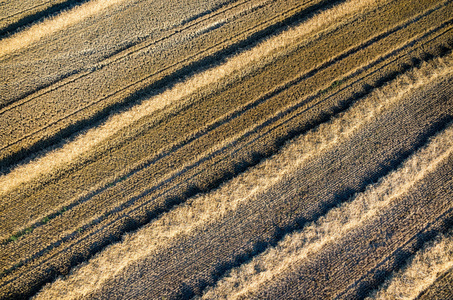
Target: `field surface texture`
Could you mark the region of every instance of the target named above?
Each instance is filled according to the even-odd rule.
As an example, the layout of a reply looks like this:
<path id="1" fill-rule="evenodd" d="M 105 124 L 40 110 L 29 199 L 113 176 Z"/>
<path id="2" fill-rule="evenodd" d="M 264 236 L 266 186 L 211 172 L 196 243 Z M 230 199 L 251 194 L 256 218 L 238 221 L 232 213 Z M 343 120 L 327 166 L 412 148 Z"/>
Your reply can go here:
<path id="1" fill-rule="evenodd" d="M 0 299 L 435 299 L 453 299 L 453 0 L 14 0 L 0 2 Z"/>

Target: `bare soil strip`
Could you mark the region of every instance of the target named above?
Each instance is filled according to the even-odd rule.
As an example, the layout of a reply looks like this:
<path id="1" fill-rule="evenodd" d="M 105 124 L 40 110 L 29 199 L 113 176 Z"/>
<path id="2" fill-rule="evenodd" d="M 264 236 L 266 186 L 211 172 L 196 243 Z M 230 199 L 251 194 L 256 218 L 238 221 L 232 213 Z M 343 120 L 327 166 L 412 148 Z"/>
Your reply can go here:
<path id="1" fill-rule="evenodd" d="M 445 234 L 442 234 L 433 241 L 429 243 L 412 257 L 407 265 L 401 270 L 392 275 L 379 290 L 372 294 L 367 300 L 376 299 L 414 299 L 422 292 L 433 284 L 439 276 L 438 281 L 446 281 L 445 277 L 447 276 L 449 270 L 453 268 L 453 238 L 451 230 Z M 429 299 L 449 299 L 448 290 L 451 295 L 451 283 L 440 283 L 441 289 Z"/>

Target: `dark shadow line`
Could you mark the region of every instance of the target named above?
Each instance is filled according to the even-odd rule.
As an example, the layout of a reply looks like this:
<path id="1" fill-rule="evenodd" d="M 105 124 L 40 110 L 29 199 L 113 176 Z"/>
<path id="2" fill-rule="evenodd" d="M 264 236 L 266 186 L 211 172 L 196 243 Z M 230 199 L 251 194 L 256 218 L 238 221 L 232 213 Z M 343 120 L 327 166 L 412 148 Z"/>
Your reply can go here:
<path id="1" fill-rule="evenodd" d="M 30 26 L 31 24 L 39 22 L 46 18 L 54 16 L 62 12 L 63 10 L 70 9 L 76 6 L 84 3 L 90 0 L 69 0 L 62 3 L 56 4 L 34 14 L 25 17 L 1 29 L 0 30 L 0 39 L 6 38 L 16 33 L 21 30 L 26 26 Z"/>
<path id="2" fill-rule="evenodd" d="M 185 195 L 177 198 L 165 196 L 169 191 L 166 191 L 155 197 L 165 197 L 166 199 L 164 207 L 160 207 L 149 212 L 144 223 L 134 220 L 125 220 L 129 217 L 124 216 L 114 222 L 125 223 L 117 229 L 122 233 L 117 235 L 109 234 L 95 243 L 90 249 L 90 253 L 88 257 L 78 256 L 71 260 L 71 267 L 72 267 L 85 260 L 101 250 L 106 246 L 120 239 L 121 234 L 136 230 L 157 217 L 157 216 L 170 210 L 175 206 L 185 201 L 185 199 L 189 198 L 200 192 L 206 192 L 217 187 L 222 183 L 248 168 L 255 165 L 264 158 L 271 156 L 277 149 L 274 152 L 266 154 L 256 153 L 251 161 L 245 162 L 240 162 L 233 172 L 224 172 L 223 177 L 215 179 L 204 190 L 192 184 L 185 188 L 182 192 Z M 433 125 L 436 130 L 428 130 L 426 139 L 419 143 L 407 153 L 399 156 L 399 161 L 393 162 L 387 166 L 395 165 L 404 160 L 411 154 L 424 145 L 427 139 L 445 126 L 447 121 L 451 121 L 451 118 L 447 120 L 441 120 Z M 291 131 L 286 136 L 281 138 L 277 144 L 278 149 L 282 146 L 284 141 L 291 139 L 298 135 L 302 134 L 315 126 L 320 122 L 325 122 L 331 118 L 324 115 L 318 122 L 307 124 L 306 127 Z M 288 233 L 301 228 L 311 220 L 295 220 L 295 226 L 288 228 L 277 228 L 276 238 L 274 240 L 275 244 Z M 326 205 L 323 209 L 324 213 L 334 206 L 349 199 L 357 190 L 347 190 L 336 196 L 333 204 Z M 361 189 L 364 189 L 367 185 L 376 181 L 381 177 L 391 172 L 394 168 L 379 171 L 377 178 L 364 180 Z M 61 275 L 55 270 L 50 273 L 48 278 L 42 278 L 46 283 L 52 281 L 55 276 Z M 257 246 L 257 250 L 250 253 L 257 255 L 266 249 L 261 249 L 264 244 L 262 243 Z M 356 100 L 364 96 L 373 90 L 367 88 L 364 94 L 355 94 Z M 339 111 L 335 110 L 333 114 L 346 110 L 351 105 L 342 106 Z M 245 262 L 242 257 L 234 260 L 239 263 Z M 38 285 L 33 289 L 36 293 L 42 285 L 38 283 Z M 384 84 L 383 81 L 378 81 L 377 86 Z M 312 216 L 316 219 L 323 214 Z M 128 207 L 122 207 L 114 211 L 118 211 Z M 227 271 L 223 265 L 220 270 Z M 394 79 L 393 72 L 389 78 Z M 141 195 L 145 197 L 149 192 Z M 87 238 L 96 234 L 92 233 Z M 104 230 L 101 228 L 97 232 Z M 46 249 L 42 254 L 50 249 Z M 223 272 L 217 276 L 222 276 Z M 272 242 L 266 246 L 272 245 Z M 235 267 L 234 263 L 231 267 Z M 78 243 L 84 240 L 76 242 Z M 171 188 L 176 189 L 177 187 Z"/>
<path id="3" fill-rule="evenodd" d="M 273 230 L 274 234 L 271 238 L 265 241 L 257 241 L 252 245 L 253 251 L 236 256 L 229 261 L 218 265 L 215 270 L 210 276 L 210 284 L 204 284 L 196 289 L 202 290 L 200 294 L 195 294 L 191 288 L 185 291 L 189 293 L 181 293 L 176 296 L 179 299 L 189 299 L 201 295 L 204 290 L 209 286 L 215 285 L 220 278 L 229 271 L 234 268 L 251 261 L 256 256 L 262 253 L 270 247 L 274 247 L 286 236 L 298 230 L 302 230 L 304 226 L 319 219 L 320 217 L 324 216 L 333 208 L 349 200 L 355 194 L 363 192 L 369 184 L 374 184 L 387 175 L 398 168 L 402 163 L 426 144 L 432 136 L 446 128 L 453 120 L 453 115 L 442 119 L 430 126 L 426 132 L 421 134 L 418 141 L 408 150 L 404 152 L 400 152 L 391 162 L 387 162 L 379 168 L 377 168 L 373 174 L 363 178 L 361 185 L 355 189 L 347 188 L 333 197 L 333 201 L 326 203 L 320 207 L 320 212 L 312 215 L 308 218 L 295 219 L 290 225 L 283 227 L 278 227 Z"/>
<path id="4" fill-rule="evenodd" d="M 446 278 L 447 276 L 451 276 L 451 275 L 453 272 L 453 267 L 451 267 L 441 275 L 439 277 L 438 276 L 434 282 L 422 291 L 419 294 L 414 300 L 419 300 L 427 294 L 428 294 L 432 287 L 433 288 L 439 287 L 439 282 L 440 282 Z"/>
<path id="5" fill-rule="evenodd" d="M 173 152 L 201 137 L 225 123 L 240 116 L 250 109 L 268 100 L 289 88 L 298 84 L 304 80 L 312 76 L 316 73 L 330 66 L 354 52 L 370 45 L 379 39 L 397 30 L 397 28 L 387 33 L 380 35 L 372 40 L 349 51 L 339 56 L 333 60 L 329 61 L 314 69 L 294 79 L 280 87 L 260 97 L 256 100 L 244 106 L 205 128 L 202 129 L 194 135 L 187 139 L 173 146 L 140 165 L 123 177 L 128 177 L 169 155 Z M 264 128 L 274 122 L 288 114 L 291 113 L 319 96 L 319 94 L 310 97 L 273 118 L 271 118 L 257 127 L 254 131 Z M 398 49 L 374 62 L 360 70 L 348 76 L 346 79 L 350 79 L 377 64 L 392 56 L 399 51 L 412 45 L 416 42 L 414 41 Z M 88 200 L 108 188 L 108 186 L 104 186 L 90 193 L 79 200 L 65 207 L 70 209 Z M 375 85 L 374 88 L 378 88 L 384 83 L 392 80 L 398 75 L 397 71 L 390 76 L 379 79 L 382 84 Z M 299 116 L 308 110 L 318 105 L 332 97 L 329 97 L 289 119 L 288 121 Z M 60 211 L 46 216 L 50 219 L 60 215 Z M 442 57 L 449 52 L 449 48 L 442 53 L 439 53 L 438 57 Z M 224 147 L 208 157 L 211 157 L 223 151 Z M 38 222 L 32 225 L 33 229 L 39 226 L 42 222 Z M 421 60 L 416 59 L 417 64 L 414 62 L 413 66 L 420 64 Z M 358 79 L 350 84 L 357 84 L 362 79 Z M 112 183 L 113 185 L 123 180 L 117 179 Z M 253 133 L 249 133 L 240 138 L 249 137 Z M 401 69 L 401 73 L 407 71 L 407 69 Z M 368 76 L 379 71 L 377 70 L 367 75 Z M 3 244 L 9 242 L 3 240 Z M 253 143 L 253 140 L 247 144 Z M 172 116 L 176 115 L 177 113 L 172 114 Z M 426 33 L 423 37 L 427 37 Z M 18 232 L 20 237 L 22 235 Z"/>
<path id="6" fill-rule="evenodd" d="M 226 6 L 235 2 L 237 2 L 240 0 L 228 0 L 214 6 L 213 8 L 207 10 L 188 18 L 182 21 L 180 25 L 184 26 L 186 24 L 196 20 L 214 12 Z"/>
<path id="7" fill-rule="evenodd" d="M 75 69 L 59 76 L 53 80 L 49 82 L 39 85 L 35 88 L 9 100 L 0 103 L 0 109 L 4 108 L 31 95 L 36 93 L 43 89 L 51 86 L 73 75 L 83 72 L 83 69 Z M 149 36 L 143 37 L 135 41 L 131 41 L 119 46 L 119 48 L 114 50 L 110 53 L 103 56 L 97 63 L 100 63 L 128 49 L 145 41 Z M 195 17 L 184 20 L 181 24 L 175 25 L 174 28 L 179 26 L 183 26 L 190 22 L 192 22 L 210 13 L 213 13 L 232 3 L 239 1 L 240 0 L 230 0 L 221 4 L 220 4 L 209 10 L 209 13 L 200 13 Z M 152 42 L 151 45 L 166 39 L 173 36 L 176 33 L 174 32 L 169 35 Z M 186 29 L 206 20 L 202 20 L 185 28 Z M 105 67 L 104 65 L 95 70 L 101 69 Z M 74 79 L 77 80 L 86 75 Z M 140 47 L 139 50 L 143 50 L 143 47 Z M 138 50 L 134 50 L 132 53 L 134 53 Z M 145 47 L 149 46 L 147 43 Z M 217 12 L 214 16 L 218 15 Z M 126 55 L 130 55 L 130 52 Z M 90 0 L 83 0 L 88 1 Z M 67 83 L 63 84 L 66 85 Z"/>
<path id="8" fill-rule="evenodd" d="M 98 126 L 109 116 L 113 114 L 140 104 L 147 98 L 160 93 L 164 89 L 171 88 L 183 78 L 204 70 L 210 67 L 222 64 L 231 56 L 240 51 L 253 47 L 266 38 L 284 31 L 287 27 L 299 24 L 311 16 L 317 11 L 331 7 L 338 3 L 344 2 L 346 0 L 325 0 L 303 10 L 288 18 L 251 35 L 251 36 L 215 53 L 181 68 L 159 80 L 114 104 L 99 111 L 91 117 L 87 119 L 80 120 L 75 123 L 64 128 L 54 135 L 48 138 L 42 139 L 30 146 L 22 149 L 0 160 L 0 172 L 6 174 L 17 163 L 38 151 L 51 146 L 64 139 L 66 139 L 77 132 Z"/>
<path id="9" fill-rule="evenodd" d="M 92 249 L 96 252 L 101 250 L 106 245 L 110 244 L 113 240 L 109 239 L 104 242 L 100 242 Z M 163 212 L 167 211 L 183 200 L 179 199 L 178 199 L 175 201 L 172 200 L 168 202 L 172 204 L 161 211 Z M 142 226 L 143 224 L 134 223 L 134 224 L 130 226 L 131 227 L 126 230 L 123 232 L 127 232 L 135 230 Z M 189 197 L 200 191 L 196 188 L 194 188 L 188 192 L 187 197 Z M 223 179 L 227 180 L 228 179 L 235 175 L 233 174 L 228 174 L 227 179 L 223 178 L 219 181 L 220 183 L 219 184 L 224 181 Z M 289 139 L 299 134 L 294 132 L 289 135 L 287 139 Z M 339 198 L 346 198 L 352 193 L 350 192 L 345 192 L 347 193 Z M 259 160 L 258 159 L 255 163 L 248 165 L 252 166 L 259 162 Z M 81 258 L 83 261 L 82 257 L 79 259 L 75 259 L 76 264 Z M 216 184 L 210 188 L 216 187 L 218 183 L 214 183 Z M 307 222 L 303 221 L 302 223 L 304 224 Z M 287 230 L 283 230 L 283 232 L 287 232 Z M 50 281 L 52 279 L 45 279 Z M 244 167 L 246 168 L 249 166 Z M 293 230 L 297 230 L 297 227 L 296 229 Z M 151 218 L 153 218 L 152 215 Z M 277 236 L 279 236 L 278 233 Z"/>
<path id="10" fill-rule="evenodd" d="M 370 295 L 372 291 L 376 290 L 388 278 L 394 273 L 406 266 L 410 257 L 414 255 L 417 251 L 421 250 L 424 245 L 434 239 L 440 234 L 446 233 L 453 225 L 453 208 L 450 208 L 435 219 L 427 224 L 418 232 L 402 245 L 396 249 L 360 278 L 335 297 L 337 299 L 344 297 L 348 290 L 356 288 L 350 296 L 354 299 L 363 299 Z M 391 260 L 393 260 L 391 270 L 380 270 L 379 268 Z M 364 279 L 371 276 L 368 281 Z"/>
<path id="11" fill-rule="evenodd" d="M 366 86 L 362 92 L 357 92 L 347 101 L 342 102 L 333 109 L 330 114 L 324 114 L 314 122 L 311 122 L 302 127 L 293 130 L 285 136 L 274 141 L 278 149 L 288 140 L 307 131 L 320 124 L 329 120 L 335 115 L 346 110 L 356 102 L 367 95 L 374 90 L 395 79 L 397 75 L 403 74 L 414 67 L 418 66 L 423 61 L 428 61 L 436 57 L 432 55 L 425 55 L 422 59 L 412 58 L 412 66 L 408 65 L 402 65 L 399 71 L 394 71 L 378 79 L 375 84 Z M 131 206 L 136 200 L 146 196 L 162 187 L 173 179 L 221 153 L 227 148 L 225 146 L 214 153 L 197 162 L 195 165 L 189 166 L 177 174 L 144 192 L 118 207 L 113 209 L 110 213 L 101 217 L 97 222 L 100 222 L 108 217 L 112 213 L 123 210 Z M 256 154 L 250 163 L 239 162 L 235 168 L 235 172 L 226 175 L 210 185 L 210 189 L 214 188 L 232 176 L 241 172 L 247 168 L 254 165 L 263 158 L 272 155 L 272 153 L 268 155 Z M 297 105 L 290 108 L 275 118 L 268 120 L 259 126 L 258 129 L 262 129 L 283 117 L 296 111 L 302 105 Z M 308 108 L 291 116 L 288 120 L 244 145 L 244 147 L 269 134 L 270 132 L 303 114 Z M 158 161 L 162 156 L 157 157 L 135 169 L 125 176 L 128 177 L 136 173 L 142 169 Z M 441 47 L 438 57 L 442 57 L 452 51 L 449 48 Z M 199 192 L 206 192 L 206 190 L 192 187 L 188 189 L 193 191 L 188 194 L 193 195 Z M 164 197 L 166 193 L 177 188 L 177 186 L 156 196 L 155 198 Z M 69 209 L 81 203 L 79 201 L 67 207 Z M 236 117 L 237 114 L 241 115 L 242 111 L 235 113 L 230 117 Z M 100 191 L 90 194 L 86 197 L 90 198 Z M 254 132 L 250 132 L 241 138 L 250 136 Z M 170 153 L 162 153 L 163 158 Z M 257 103 L 261 103 L 264 100 L 260 98 Z M 52 217 L 58 216 L 60 213 L 55 213 Z M 179 203 L 184 200 L 178 200 L 174 203 Z M 197 137 L 189 138 L 189 142 Z M 316 103 L 312 108 L 321 103 Z M 86 200 L 84 196 L 82 203 Z M 211 125 L 206 130 L 210 130 Z M 237 141 L 232 145 L 237 145 Z M 273 97 L 276 94 L 271 93 Z M 317 97 L 316 95 L 309 99 Z M 207 132 L 203 131 L 202 135 Z M 52 247 L 57 246 L 55 243 Z M 299 82 L 299 79 L 294 82 Z M 117 180 L 116 183 L 122 180 Z M 159 213 L 155 214 L 152 215 L 159 215 Z"/>

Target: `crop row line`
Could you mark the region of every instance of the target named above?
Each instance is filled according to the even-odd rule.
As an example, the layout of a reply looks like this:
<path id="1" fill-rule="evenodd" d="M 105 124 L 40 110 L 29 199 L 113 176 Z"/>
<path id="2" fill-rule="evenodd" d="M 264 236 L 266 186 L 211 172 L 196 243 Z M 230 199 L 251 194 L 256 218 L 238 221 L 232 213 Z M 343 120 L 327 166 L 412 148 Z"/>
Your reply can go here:
<path id="1" fill-rule="evenodd" d="M 440 226 L 442 225 L 450 223 L 453 218 L 453 208 L 449 208 L 433 220 L 429 222 L 420 230 L 415 233 L 408 239 L 390 254 L 384 258 L 377 264 L 344 290 L 337 295 L 334 299 L 342 299 L 347 298 L 346 295 L 359 286 L 366 278 L 370 278 L 372 275 L 377 273 L 379 269 L 388 264 L 390 260 L 396 257 L 404 256 L 407 249 L 412 249 L 411 253 L 422 248 L 423 244 L 421 241 L 426 242 L 426 240 L 431 240 L 441 232 L 446 230 L 445 226 Z M 387 273 L 387 277 L 391 276 L 391 273 Z M 382 282 L 386 278 L 379 278 Z"/>
<path id="2" fill-rule="evenodd" d="M 160 85 L 168 85 L 167 80 L 176 80 L 186 73 L 193 73 L 195 68 L 201 67 L 208 63 L 219 63 L 218 59 L 213 59 L 218 56 L 227 57 L 238 49 L 243 47 L 247 44 L 253 44 L 270 34 L 270 28 L 275 29 L 282 28 L 288 23 L 297 22 L 299 15 L 297 8 L 288 11 L 293 13 L 288 16 L 284 15 L 280 21 L 273 25 L 254 33 L 249 37 L 244 40 L 240 40 L 239 36 L 245 35 L 262 26 L 267 24 L 272 21 L 270 19 L 242 32 L 237 38 L 230 38 L 216 44 L 205 49 L 200 53 L 191 56 L 181 61 L 152 74 L 151 74 L 140 80 L 100 98 L 92 103 L 50 123 L 45 126 L 24 135 L 19 139 L 4 146 L 0 150 L 4 150 L 28 138 L 57 124 L 62 121 L 83 111 L 113 96 L 120 96 L 126 92 L 119 104 L 113 106 L 123 106 L 132 101 L 137 102 L 136 96 L 141 98 L 140 85 L 146 84 L 145 82 L 154 76 L 158 75 L 179 65 L 182 67 L 167 75 L 141 90 L 149 91 L 154 86 L 161 88 Z M 94 123 L 87 120 L 80 120 L 73 126 L 68 127 L 71 132 L 64 134 L 66 135 L 72 132 L 72 127 L 77 128 L 79 123 L 83 124 Z M 93 118 L 96 120 L 103 117 L 110 112 L 108 108 L 101 111 L 100 116 L 95 115 Z M 30 151 L 26 149 L 33 149 L 33 144 L 25 149 L 20 150 L 18 154 L 21 157 Z M 203 57 L 203 55 L 211 50 L 218 51 L 213 54 Z M 225 48 L 225 43 L 231 41 L 231 45 Z M 51 142 L 55 136 L 45 139 Z M 8 161 L 12 159 L 4 158 L 3 161 Z M 46 141 L 40 141 L 41 146 Z M 11 154 L 10 157 L 15 157 L 15 154 Z"/>
<path id="3" fill-rule="evenodd" d="M 94 231 L 96 232 L 91 232 L 93 233 L 89 235 L 92 236 L 93 236 L 99 232 L 100 231 Z M 101 230 L 107 228 L 105 227 L 102 228 L 98 230 Z M 99 220 L 99 223 L 104 222 L 101 220 Z M 120 222 L 120 219 L 116 219 L 118 220 L 114 220 Z M 122 211 L 122 209 L 118 210 L 120 211 L 116 211 L 118 212 Z M 167 208 L 165 209 L 171 209 L 171 207 Z M 96 223 L 98 223 L 97 221 Z"/>
<path id="4" fill-rule="evenodd" d="M 440 123 L 441 128 L 437 128 L 438 127 L 430 128 L 426 133 L 426 137 L 425 134 L 419 142 L 418 140 L 412 149 L 400 157 L 395 161 L 398 165 L 407 158 L 407 156 L 411 154 L 425 144 L 429 138 L 431 136 L 436 133 L 436 129 L 442 130 L 444 123 Z M 241 263 L 243 260 L 240 258 L 233 258 L 232 262 L 229 261 L 223 265 L 223 262 L 219 268 L 215 268 L 215 270 L 211 277 L 207 281 L 210 282 L 215 281 L 217 277 L 222 275 L 222 273 L 227 272 L 232 264 L 234 267 L 237 263 Z M 174 276 L 174 278 L 179 278 L 181 277 L 179 273 L 173 272 L 173 268 L 169 269 L 170 268 L 165 268 L 166 272 L 162 274 L 162 277 L 169 276 Z M 259 211 L 259 208 L 254 206 L 254 202 L 253 200 L 249 206 L 241 212 L 243 213 L 248 212 L 255 212 Z M 282 234 L 286 233 L 294 229 L 292 226 L 290 227 L 280 228 L 276 231 Z M 179 268 L 185 264 L 181 261 L 177 260 L 173 262 L 180 267 L 176 268 L 182 273 L 184 268 L 185 267 Z M 384 176 L 388 170 L 376 173 L 377 177 L 373 177 L 373 182 L 375 182 L 380 176 Z M 274 236 L 270 238 L 273 240 L 270 241 L 266 238 L 262 237 L 266 242 L 262 242 L 268 246 L 269 244 L 274 245 Z M 335 206 L 335 203 L 328 203 L 322 208 L 327 210 Z M 251 252 L 255 255 L 255 251 L 259 252 L 263 249 L 265 249 L 263 245 L 260 246 L 256 246 L 260 249 L 254 248 Z M 258 205 L 263 205 L 267 201 L 261 199 L 257 197 L 256 201 L 262 203 Z M 363 185 L 360 185 L 358 192 L 364 187 L 366 186 L 367 180 L 364 180 Z M 279 235 L 275 238 L 277 242 L 283 235 Z M 272 196 L 277 196 L 273 193 L 268 200 L 271 201 Z M 202 286 L 206 284 L 206 281 L 203 281 L 201 283 Z M 335 200 L 340 201 L 346 200 L 345 198 Z M 238 215 L 233 213 L 235 220 Z M 298 223 L 296 229 L 302 225 Z M 197 285 L 196 289 L 198 290 L 201 288 Z M 303 219 L 303 223 L 307 221 L 306 219 Z M 185 240 L 185 237 L 181 237 L 182 240 Z M 248 256 L 245 260 L 248 260 L 250 256 Z M 316 214 L 313 218 L 317 218 Z M 214 233 L 215 231 L 213 229 L 213 235 Z M 258 245 L 261 243 L 258 241 Z M 260 201 L 257 200 L 260 199 Z M 211 276 L 211 274 L 208 275 Z M 350 194 L 353 192 L 349 193 Z M 254 213 L 249 213 L 252 214 Z"/>
<path id="5" fill-rule="evenodd" d="M 446 157 L 452 153 L 452 149 L 450 141 L 453 127 L 451 123 L 447 129 L 439 134 L 418 152 L 412 155 L 396 170 L 378 180 L 376 184 L 370 186 L 362 193 L 355 195 L 349 200 L 333 208 L 318 220 L 305 226 L 301 230 L 287 235 L 276 245 L 270 246 L 267 250 L 229 272 L 216 283 L 212 284 L 204 294 L 207 299 L 215 295 L 220 297 L 228 295 L 232 300 L 242 297 L 247 293 L 251 294 L 265 286 L 264 282 L 282 273 L 290 266 L 294 266 L 308 258 L 310 254 L 316 253 L 327 244 L 343 239 L 345 235 L 353 229 L 363 225 L 367 220 L 394 204 L 395 199 L 407 193 L 418 182 L 425 179 L 428 174 L 436 171 L 437 167 L 444 164 Z M 250 272 L 255 266 L 259 267 L 257 272 Z M 303 143 L 296 139 L 293 144 Z M 420 69 L 416 69 L 415 75 L 416 77 Z M 388 85 L 385 89 L 393 91 Z M 348 136 L 342 129 L 342 134 Z M 403 94 L 400 90 L 397 94 Z M 386 96 L 378 96 L 379 99 Z M 304 141 L 310 140 L 305 137 Z M 334 144 L 329 147 L 334 148 Z M 341 120 L 341 118 L 332 122 Z"/>
<path id="6" fill-rule="evenodd" d="M 23 13 L 45 5 L 52 2 L 52 0 L 49 0 L 41 4 L 33 6 L 24 10 L 14 13 L 10 15 L 5 16 L 0 18 L 0 21 L 2 21 L 6 19 L 10 18 Z M 67 0 L 69 1 L 71 0 Z"/>
<path id="7" fill-rule="evenodd" d="M 117 209 L 116 208 L 115 212 L 123 211 L 122 210 L 126 207 L 121 207 Z M 68 241 L 70 238 L 72 237 L 68 237 Z M 117 221 L 119 220 L 114 220 Z M 62 243 L 64 242 L 63 240 Z M 97 221 L 96 223 L 98 223 Z M 91 237 L 91 234 L 90 235 Z"/>
<path id="8" fill-rule="evenodd" d="M 155 40 L 146 40 L 150 37 L 145 38 L 145 40 L 130 44 L 105 57 L 89 70 L 72 74 L 72 73 L 65 77 L 57 79 L 57 80 L 46 85 L 38 88 L 23 96 L 15 100 L 9 105 L 2 108 L 0 105 L 0 115 L 12 109 L 27 103 L 37 98 L 54 91 L 102 69 L 116 62 L 123 60 L 132 55 L 142 50 L 164 41 L 174 36 L 211 19 L 221 14 L 245 4 L 252 0 L 244 0 L 223 9 L 222 5 L 218 7 L 218 9 L 207 15 L 202 15 L 199 19 L 195 19 L 188 22 L 183 22 L 181 27 L 174 30 L 168 34 Z M 48 89 L 36 95 L 33 95 L 46 88 Z M 227 3 L 234 2 L 239 0 L 232 0 Z M 26 100 L 27 96 L 32 96 L 27 99 Z M 23 99 L 25 101 L 19 101 Z"/>
<path id="9" fill-rule="evenodd" d="M 0 30 L 0 39 L 6 38 L 10 36 L 19 31 L 20 28 L 34 23 L 41 19 L 49 17 L 64 10 L 72 7 L 79 4 L 84 4 L 82 3 L 86 2 L 90 0 L 67 0 L 50 6 L 43 10 L 39 11 L 32 15 L 26 16 L 19 20 L 7 26 Z M 13 15 L 6 18 L 9 18 L 27 11 L 34 10 L 32 9 L 42 6 L 44 6 L 51 1 L 49 1 L 41 5 L 36 6 L 19 13 Z"/>
<path id="10" fill-rule="evenodd" d="M 157 154 L 143 160 L 136 164 L 136 166 L 126 172 L 120 172 L 112 182 L 105 183 L 104 186 L 91 192 L 68 205 L 63 208 L 70 209 L 77 205 L 85 202 L 115 184 L 135 174 L 141 170 L 155 163 L 196 140 L 214 130 L 234 119 L 239 117 L 247 111 L 267 101 L 290 87 L 298 84 L 302 81 L 325 69 L 348 56 L 357 51 L 398 30 L 394 28 L 387 33 L 379 35 L 360 45 L 334 58 L 307 72 L 301 74 L 295 78 L 266 93 L 262 96 L 243 105 L 228 113 L 194 133 L 175 144 L 171 145 Z M 384 56 L 379 58 L 346 77 L 341 80 L 348 80 L 364 71 L 369 69 L 380 62 L 386 60 L 395 55 L 400 51 L 411 46 L 417 41 L 442 28 L 448 24 L 448 20 L 447 22 L 420 37 L 416 37 L 413 41 L 406 44 L 402 47 Z M 273 123 L 319 96 L 317 94 L 297 104 L 288 108 L 287 110 L 248 131 L 252 133 L 256 132 Z M 62 213 L 59 210 L 57 213 L 51 214 L 45 218 L 51 219 Z M 30 225 L 33 228 L 38 227 L 41 222 Z M 13 237 L 22 236 L 21 232 L 16 232 Z M 386 63 L 387 66 L 393 61 Z M 374 71 L 369 76 L 378 71 Z M 321 93 L 325 93 L 326 88 Z M 403 28 L 404 25 L 398 26 Z M 3 243 L 7 242 L 8 240 L 3 241 Z"/>

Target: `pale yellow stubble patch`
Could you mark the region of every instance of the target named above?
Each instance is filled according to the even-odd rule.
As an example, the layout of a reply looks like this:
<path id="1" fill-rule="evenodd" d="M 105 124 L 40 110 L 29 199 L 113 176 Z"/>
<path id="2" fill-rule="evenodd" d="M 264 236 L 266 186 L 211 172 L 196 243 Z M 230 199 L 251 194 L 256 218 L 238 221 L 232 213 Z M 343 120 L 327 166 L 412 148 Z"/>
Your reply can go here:
<path id="1" fill-rule="evenodd" d="M 434 283 L 438 276 L 453 267 L 453 231 L 443 235 L 441 235 L 432 242 L 427 245 L 414 256 L 407 266 L 394 274 L 374 293 L 366 300 L 378 299 L 376 300 L 410 299 L 414 299 L 424 290 Z"/>
<path id="2" fill-rule="evenodd" d="M 131 263 L 157 252 L 163 247 L 174 242 L 180 237 L 193 235 L 199 230 L 204 230 L 230 211 L 234 211 L 242 203 L 257 199 L 261 193 L 285 178 L 286 174 L 310 158 L 336 146 L 358 130 L 368 122 L 373 122 L 375 116 L 387 110 L 407 92 L 448 71 L 445 65 L 441 72 L 433 70 L 426 72 L 426 78 L 422 76 L 414 81 L 408 78 L 401 78 L 396 85 L 389 86 L 385 92 L 359 103 L 333 120 L 320 126 L 285 146 L 278 154 L 234 178 L 218 189 L 209 193 L 198 195 L 164 215 L 135 233 L 125 236 L 123 242 L 112 245 L 95 257 L 74 270 L 70 275 L 46 286 L 36 299 L 76 299 L 93 291 L 100 287 L 109 279 Z M 328 236 L 320 243 L 314 240 L 312 250 L 328 240 L 339 235 L 331 235 L 332 230 L 348 221 L 351 227 L 357 225 L 357 218 L 362 217 L 368 204 L 364 202 L 356 201 L 357 205 L 351 208 L 344 218 L 337 218 L 345 211 L 337 211 L 323 226 L 315 228 L 315 237 L 321 237 L 324 230 Z M 414 180 L 414 173 L 422 176 L 434 158 L 445 152 L 445 148 L 452 147 L 453 128 L 447 135 L 435 140 L 436 145 L 442 146 L 429 148 L 428 154 L 419 156 L 409 164 L 411 172 L 408 177 Z M 400 191 L 399 188 L 406 188 L 406 177 L 393 177 L 386 182 L 391 186 L 381 187 L 386 191 Z M 271 255 L 269 259 L 271 265 L 278 267 L 284 258 Z M 241 286 L 244 282 L 241 278 L 238 285 L 232 284 L 233 287 Z M 374 196 L 364 197 L 370 202 Z M 223 287 L 222 291 L 227 291 L 230 287 Z M 297 258 L 304 254 L 297 252 Z M 400 85 L 406 88 L 397 89 Z M 425 164 L 420 164 L 420 160 Z"/>
<path id="3" fill-rule="evenodd" d="M 321 12 L 297 27 L 288 30 L 277 36 L 271 38 L 251 49 L 231 58 L 224 64 L 195 75 L 161 94 L 151 98 L 121 114 L 110 117 L 105 123 L 82 134 L 73 141 L 54 151 L 29 163 L 17 167 L 9 173 L 0 177 L 0 195 L 5 194 L 22 184 L 76 162 L 82 155 L 119 131 L 146 116 L 173 103 L 178 101 L 203 87 L 210 85 L 241 69 L 241 77 L 246 75 L 264 63 L 265 58 L 292 44 L 295 40 L 337 20 L 344 19 L 345 15 L 352 15 L 381 1 L 375 0 L 367 0 L 363 1 L 351 0 L 339 6 L 326 11 Z M 111 0 L 109 6 L 122 0 Z M 108 4 L 99 4 L 98 10 L 105 6 Z"/>
<path id="4" fill-rule="evenodd" d="M 10 37 L 0 41 L 0 58 L 20 49 L 27 47 L 43 38 L 43 37 L 51 35 L 95 15 L 112 6 L 122 2 L 125 0 L 94 0 L 83 4 L 72 9 L 64 12 L 54 17 L 47 19 L 42 22 L 32 26 L 25 30 L 13 35 Z"/>
<path id="5" fill-rule="evenodd" d="M 414 184 L 431 172 L 449 156 L 453 153 L 453 124 L 448 129 L 434 138 L 429 144 L 411 157 L 404 165 L 381 180 L 376 184 L 368 187 L 366 191 L 358 195 L 350 201 L 332 210 L 324 217 L 301 230 L 288 236 L 275 247 L 270 248 L 260 255 L 254 258 L 251 262 L 234 269 L 217 283 L 215 287 L 207 289 L 203 298 L 208 299 L 248 299 L 274 278 L 283 272 L 289 272 L 293 266 L 319 250 L 328 243 L 340 239 L 352 229 L 356 228 L 377 214 L 385 207 L 391 205 L 392 201 L 409 190 Z M 378 110 L 386 110 L 410 91 L 418 88 L 441 76 L 451 74 L 452 70 L 443 60 L 439 60 L 430 65 L 425 63 L 421 69 L 411 72 L 410 76 L 404 75 L 399 78 L 391 85 L 382 90 L 375 91 L 376 98 L 374 102 L 365 104 L 371 111 L 365 114 L 366 106 L 359 110 L 355 114 L 348 112 L 347 122 L 366 116 L 371 118 Z M 331 129 L 335 132 L 335 127 L 331 125 Z"/>

